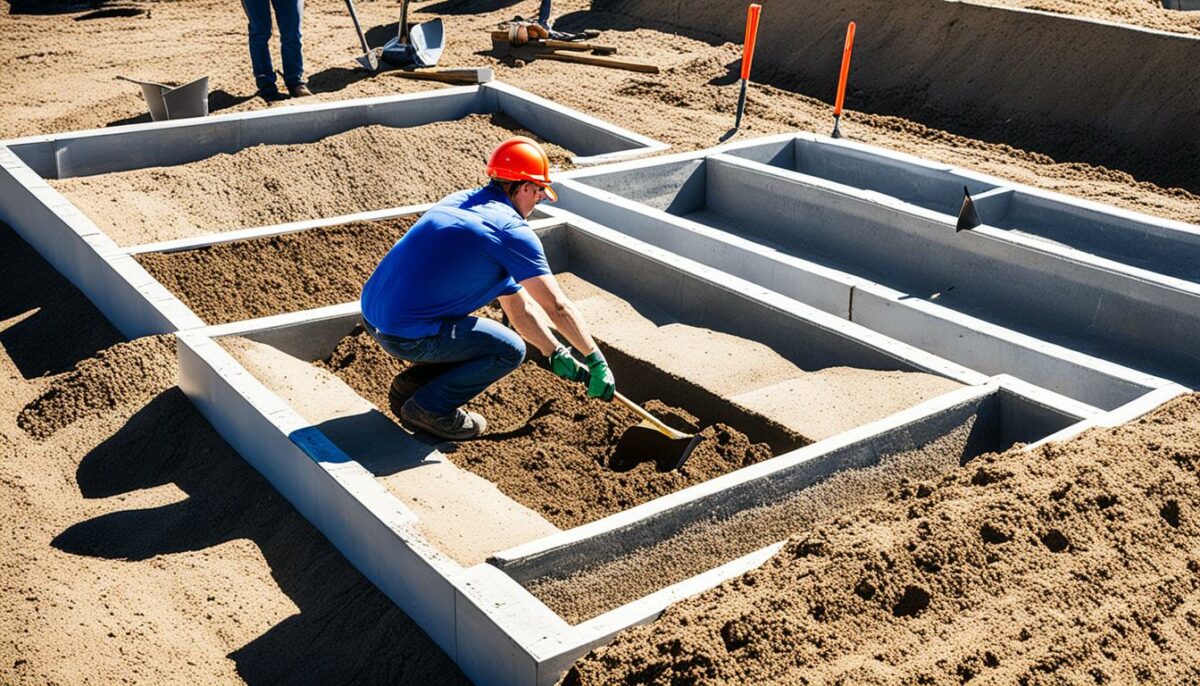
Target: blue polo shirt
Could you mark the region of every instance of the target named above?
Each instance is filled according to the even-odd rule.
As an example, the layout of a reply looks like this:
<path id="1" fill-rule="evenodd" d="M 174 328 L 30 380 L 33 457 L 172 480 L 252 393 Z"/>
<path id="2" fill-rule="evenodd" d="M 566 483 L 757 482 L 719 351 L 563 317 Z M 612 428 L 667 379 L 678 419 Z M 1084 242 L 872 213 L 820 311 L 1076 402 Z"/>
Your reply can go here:
<path id="1" fill-rule="evenodd" d="M 404 338 L 420 338 L 438 333 L 442 320 L 464 316 L 501 296 L 518 292 L 518 281 L 551 273 L 540 241 L 500 188 L 490 185 L 452 194 L 427 211 L 389 251 L 364 286 L 361 296 L 362 313 L 367 322 L 386 334 Z"/>

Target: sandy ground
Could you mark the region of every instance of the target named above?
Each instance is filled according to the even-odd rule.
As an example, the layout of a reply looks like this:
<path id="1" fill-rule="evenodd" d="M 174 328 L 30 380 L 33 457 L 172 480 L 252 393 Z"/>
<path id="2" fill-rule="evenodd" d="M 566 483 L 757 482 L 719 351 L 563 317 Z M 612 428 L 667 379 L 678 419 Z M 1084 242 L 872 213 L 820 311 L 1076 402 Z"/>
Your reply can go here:
<path id="1" fill-rule="evenodd" d="M 167 253 L 147 253 L 136 256 L 141 265 L 208 324 L 231 322 L 342 303 L 358 299 L 363 285 L 383 256 L 415 221 L 415 216 L 375 222 L 361 222 L 245 241 L 213 245 L 200 249 Z"/>
<path id="2" fill-rule="evenodd" d="M 168 336 L 124 342 L 92 306 L 6 227 L 0 230 L 6 287 L 0 290 L 0 508 L 0 683 L 13 684 L 251 682 L 377 682 L 466 683 L 459 672 L 407 617 L 369 583 L 215 433 L 176 387 L 174 340 Z"/>
<path id="3" fill-rule="evenodd" d="M 535 512 L 503 495 L 493 483 L 455 466 L 433 446 L 416 439 L 328 371 L 263 344 L 242 338 L 223 339 L 223 346 L 254 375 L 348 455 L 376 476 L 382 484 L 419 518 L 415 528 L 445 554 L 465 566 L 477 565 L 496 552 L 555 533 L 559 530 Z"/>
<path id="4" fill-rule="evenodd" d="M 84 300 L 7 230 L 0 230 L 4 288 L 0 294 L 0 503 L 5 543 L 0 549 L 0 681 L 12 683 L 300 681 L 462 683 L 454 666 L 227 447 L 171 385 L 173 359 L 167 340 L 125 343 Z M 903 489 L 859 524 L 852 517 L 824 528 L 831 546 L 799 542 L 761 571 L 669 613 L 664 621 L 621 638 L 615 647 L 580 664 L 579 680 L 604 684 L 636 671 L 643 683 L 685 672 L 702 680 L 768 681 L 802 659 L 817 674 L 844 672 L 850 682 L 897 681 L 919 669 L 949 683 L 996 670 L 997 682 L 1076 680 L 1194 682 L 1196 544 L 1193 534 L 1196 399 L 1189 398 L 1137 425 L 1029 457 L 1005 457 L 1010 477 L 986 486 L 965 486 L 972 472 L 954 477 L 922 499 Z M 135 88 L 115 75 L 179 82 L 209 74 L 214 113 L 262 109 L 249 75 L 244 18 L 224 1 L 124 2 L 136 17 L 70 8 L 38 15 L 0 14 L 0 138 L 149 121 Z M 515 14 L 534 14 L 536 2 L 491 5 L 453 0 L 416 4 L 413 20 L 443 16 L 450 38 L 444 66 L 493 65 L 499 79 L 688 150 L 711 144 L 729 128 L 736 99 L 738 46 L 677 35 L 669 26 L 639 27 L 576 2 L 554 3 L 564 29 L 603 28 L 603 42 L 664 67 L 658 77 L 544 61 L 521 66 L 491 56 L 485 29 Z M 842 131 L 860 140 L 1138 211 L 1190 222 L 1200 221 L 1200 189 L 1164 189 L 1127 173 L 939 131 L 917 121 L 846 111 Z M 359 48 L 340 0 L 308 0 L 305 19 L 305 53 L 316 101 L 424 90 L 438 86 L 352 70 Z M 830 93 L 798 93 L 758 85 L 751 87 L 743 137 L 798 129 L 828 133 Z M 383 43 L 398 12 L 393 3 L 358 3 L 373 44 Z M 1057 3 L 1057 10 L 1085 14 L 1146 3 Z M 986 516 L 992 541 L 1011 511 L 1014 536 L 1008 543 L 980 543 Z M 1171 12 L 1159 28 L 1194 33 L 1191 15 Z M 942 575 L 909 565 L 918 558 L 954 572 Z M 920 521 L 947 536 L 921 538 Z M 924 503 L 936 503 L 936 521 L 921 513 Z M 786 655 L 770 650 L 766 640 L 790 647 Z M 806 565 L 832 565 L 814 576 Z M 901 521 L 913 505 L 919 518 Z"/>
<path id="5" fill-rule="evenodd" d="M 461 120 L 405 129 L 374 126 L 355 129 L 308 144 L 286 145 L 261 145 L 183 165 L 151 168 L 50 182 L 120 245 L 136 245 L 223 231 L 347 214 L 436 201 L 457 190 L 481 185 L 487 180 L 479 165 L 499 143 L 513 135 L 533 135 L 502 115 L 471 115 Z M 558 146 L 546 144 L 553 165 L 569 169 L 570 153 Z M 437 159 L 437 164 L 413 162 Z"/>
<path id="6" fill-rule="evenodd" d="M 487 436 L 481 440 L 442 445 L 442 451 L 457 465 L 495 484 L 509 497 L 536 512 L 560 528 L 570 528 L 771 457 L 770 447 L 747 437 L 746 433 L 722 424 L 703 427 L 703 439 L 681 471 L 660 473 L 649 459 L 615 475 L 608 463 L 620 434 L 639 421 L 633 413 L 619 405 L 587 398 L 582 385 L 565 382 L 530 360 L 485 391 L 467 406 L 483 414 L 489 423 Z M 394 376 L 409 366 L 390 357 L 362 330 L 344 338 L 329 360 L 320 363 L 396 422 L 387 400 L 388 388 Z M 660 413 L 667 422 L 685 431 L 698 429 L 686 408 L 671 408 L 650 401 L 647 408 Z"/>
<path id="7" fill-rule="evenodd" d="M 982 457 L 942 478 L 893 490 L 883 501 L 802 534 L 763 567 L 669 610 L 654 624 L 629 630 L 577 663 L 563 684 L 798 683 L 904 683 L 959 684 L 977 677 L 984 683 L 1196 683 L 1200 678 L 1200 494 L 1200 396 L 1190 394 L 1125 427 L 1092 431 L 1071 443 Z"/>
<path id="8" fill-rule="evenodd" d="M 1195 35 L 1200 35 L 1200 13 L 1193 11 L 1166 10 L 1160 0 L 973 0 L 978 4 L 1035 10 L 1059 14 L 1086 17 L 1162 31 Z"/>
<path id="9" fill-rule="evenodd" d="M 644 306 L 632 304 L 568 272 L 556 276 L 566 293 L 574 300 L 594 334 L 606 344 L 667 373 L 685 379 L 757 414 L 761 414 L 814 442 L 886 416 L 961 386 L 956 381 L 925 373 L 871 370 L 834 366 L 805 372 L 764 344 L 678 321 Z"/>

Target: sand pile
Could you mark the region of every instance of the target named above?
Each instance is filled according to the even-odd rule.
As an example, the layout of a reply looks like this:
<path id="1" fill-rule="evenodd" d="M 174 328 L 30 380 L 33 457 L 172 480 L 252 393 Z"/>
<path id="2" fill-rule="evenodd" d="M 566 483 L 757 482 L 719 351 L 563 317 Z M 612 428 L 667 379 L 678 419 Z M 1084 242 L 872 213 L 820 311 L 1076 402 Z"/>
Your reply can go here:
<path id="1" fill-rule="evenodd" d="M 668 611 L 652 626 L 630 629 L 577 663 L 563 683 L 904 683 L 958 684 L 977 677 L 996 683 L 1188 683 L 1200 677 L 1200 500 L 1200 394 L 1177 399 L 1140 420 L 1116 429 L 1095 430 L 1065 444 L 982 457 L 942 479 L 895 489 L 884 501 L 799 535 L 786 549 L 761 568 Z"/>
<path id="2" fill-rule="evenodd" d="M 124 342 L 85 298 L 6 228 L 0 226 L 5 282 L 0 294 L 0 425 L 0 578 L 0 681 L 6 684 L 222 682 L 283 683 L 312 680 L 323 682 L 466 684 L 462 675 L 413 623 L 354 569 L 211 429 L 174 384 L 176 355 L 170 336 Z"/>
<path id="3" fill-rule="evenodd" d="M 353 129 L 310 144 L 254 146 L 231 154 L 221 154 L 189 164 L 135 170 L 50 182 L 120 245 L 132 245 L 235 229 L 325 217 L 435 201 L 454 191 L 477 186 L 487 180 L 482 169 L 493 148 L 513 134 L 533 136 L 504 114 L 468 116 L 461 120 L 408 128 L 394 128 L 376 125 Z M 571 153 L 558 146 L 546 144 L 552 165 L 568 167 Z"/>
<path id="4" fill-rule="evenodd" d="M 618 474 L 605 466 L 621 433 L 639 420 L 621 406 L 587 398 L 582 385 L 567 383 L 528 360 L 520 368 L 485 391 L 468 406 L 486 415 L 490 433 L 483 439 L 444 446 L 443 450 L 454 463 L 497 484 L 506 495 L 540 514 L 560 528 L 570 528 L 771 457 L 769 448 L 722 424 L 703 428 L 704 438 L 681 471 L 660 473 L 650 461 Z M 324 365 L 380 409 L 388 408 L 387 391 L 394 376 L 407 366 L 387 355 L 363 330 L 345 338 Z M 683 430 L 697 430 L 692 417 L 684 410 L 648 403 L 646 407 L 662 412 L 665 420 Z"/>
<path id="5" fill-rule="evenodd" d="M 143 338 L 127 343 L 121 343 L 101 352 L 95 357 L 81 361 L 74 370 L 53 379 L 42 393 L 23 408 L 17 417 L 17 424 L 32 437 L 43 439 L 84 417 L 101 415 L 123 405 L 142 404 L 176 383 L 175 345 L 174 336 L 165 335 Z"/>
<path id="6" fill-rule="evenodd" d="M 782 540 L 882 498 L 889 490 L 938 477 L 960 465 L 974 420 L 920 448 L 892 455 L 870 468 L 841 471 L 824 481 L 791 494 L 770 505 L 745 510 L 727 518 L 716 518 L 687 528 L 672 537 L 567 575 L 539 578 L 526 585 L 530 591 L 569 622 L 577 623 Z"/>
<path id="7" fill-rule="evenodd" d="M 375 222 L 359 222 L 178 252 L 141 254 L 136 257 L 146 269 L 207 323 L 215 324 L 303 310 L 357 300 L 363 285 L 379 261 L 416 220 L 416 215 Z"/>

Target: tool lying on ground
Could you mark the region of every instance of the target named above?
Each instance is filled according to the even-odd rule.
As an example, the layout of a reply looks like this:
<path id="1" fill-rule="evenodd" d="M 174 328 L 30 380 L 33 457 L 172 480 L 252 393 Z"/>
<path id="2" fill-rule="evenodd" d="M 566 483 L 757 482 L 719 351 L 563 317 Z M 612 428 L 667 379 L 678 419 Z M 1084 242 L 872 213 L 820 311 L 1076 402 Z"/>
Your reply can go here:
<path id="1" fill-rule="evenodd" d="M 848 24 L 839 78 L 839 83 L 836 97 L 834 113 L 835 124 L 831 137 L 836 138 L 842 138 L 839 126 L 850 65 L 853 44 L 856 26 L 855 22 L 852 21 Z"/>
<path id="2" fill-rule="evenodd" d="M 692 452 L 702 439 L 701 435 L 687 434 L 673 429 L 649 412 L 618 392 L 613 395 L 614 399 L 643 419 L 641 423 L 626 430 L 619 440 L 609 462 L 610 467 L 616 471 L 627 471 L 649 457 L 654 458 L 658 471 L 662 472 L 678 470 L 684 465 Z"/>
<path id="3" fill-rule="evenodd" d="M 740 91 L 737 107 L 734 127 L 720 138 L 721 142 L 729 139 L 739 130 L 746 102 L 748 81 L 751 69 L 761 9 L 761 4 L 753 3 L 748 7 L 740 75 Z"/>
<path id="4" fill-rule="evenodd" d="M 373 72 L 377 71 L 379 67 L 378 60 L 373 49 L 370 48 L 360 24 L 355 7 L 352 0 L 345 0 L 349 12 L 355 28 L 364 54 L 356 59 L 363 69 Z"/>
<path id="5" fill-rule="evenodd" d="M 434 71 L 405 71 L 399 70 L 388 72 L 392 75 L 410 79 L 437 81 L 445 83 L 469 85 L 490 82 L 494 77 L 492 68 L 457 68 Z"/>
<path id="6" fill-rule="evenodd" d="M 659 73 L 659 67 L 656 65 L 615 58 L 609 56 L 616 52 L 615 48 L 587 43 L 574 43 L 541 39 L 529 40 L 522 44 L 515 44 L 510 40 L 507 32 L 497 31 L 492 34 L 493 48 L 502 56 L 508 55 L 527 62 L 540 59 L 579 63 L 653 74 Z M 593 55 L 581 54 L 587 51 L 593 51 Z"/>
<path id="7" fill-rule="evenodd" d="M 529 46 L 546 49 L 557 49 L 579 51 L 589 51 L 597 55 L 609 55 L 617 53 L 617 48 L 589 42 L 578 42 L 558 40 L 541 37 L 530 37 L 514 39 L 513 32 L 509 31 L 492 31 L 491 35 L 494 43 L 506 41 L 515 46 Z"/>

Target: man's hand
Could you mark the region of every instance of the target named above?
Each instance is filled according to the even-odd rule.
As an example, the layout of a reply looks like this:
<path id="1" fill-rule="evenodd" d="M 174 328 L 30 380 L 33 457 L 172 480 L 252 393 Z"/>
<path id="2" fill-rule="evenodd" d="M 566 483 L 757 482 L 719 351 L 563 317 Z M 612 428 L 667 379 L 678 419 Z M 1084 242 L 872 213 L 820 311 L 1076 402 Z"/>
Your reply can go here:
<path id="1" fill-rule="evenodd" d="M 589 370 L 588 391 L 588 397 L 599 398 L 608 401 L 612 401 L 615 391 L 615 379 L 604 357 L 598 348 L 585 358 Z"/>
<path id="2" fill-rule="evenodd" d="M 550 357 L 551 370 L 559 377 L 572 381 L 584 383 L 589 380 L 590 373 L 588 368 L 580 364 L 574 357 L 570 348 L 565 346 L 559 346 Z"/>

